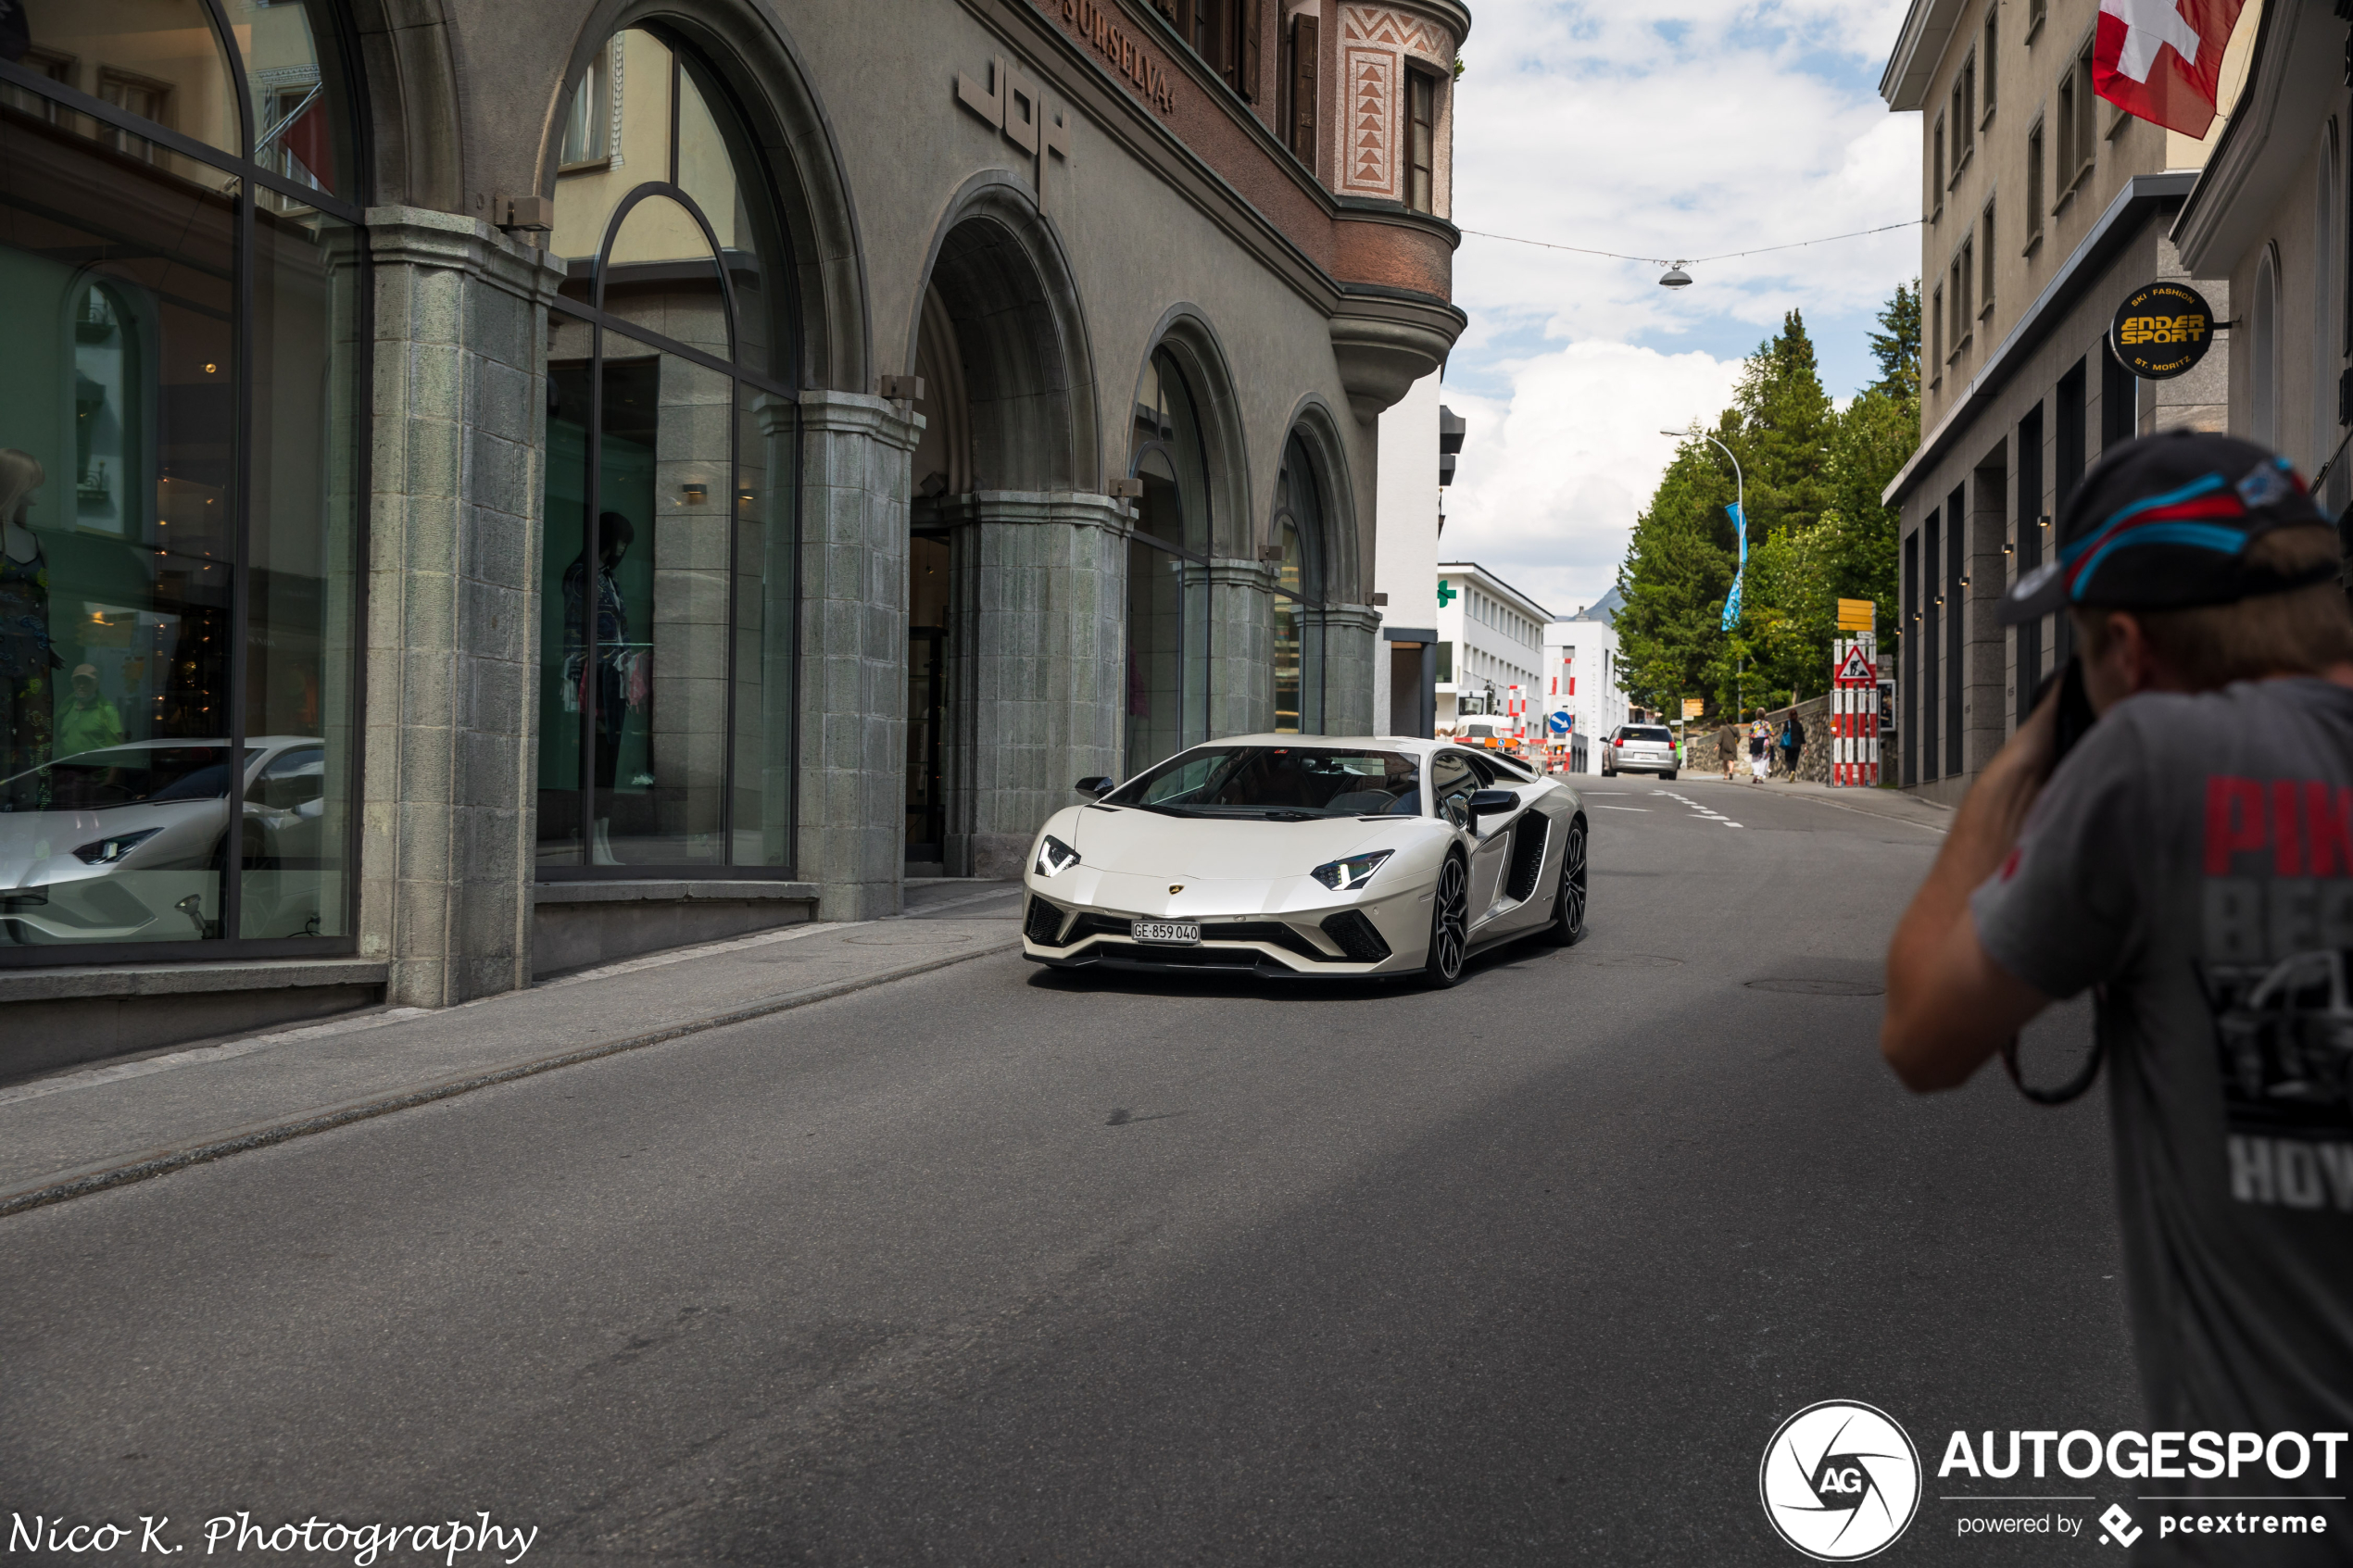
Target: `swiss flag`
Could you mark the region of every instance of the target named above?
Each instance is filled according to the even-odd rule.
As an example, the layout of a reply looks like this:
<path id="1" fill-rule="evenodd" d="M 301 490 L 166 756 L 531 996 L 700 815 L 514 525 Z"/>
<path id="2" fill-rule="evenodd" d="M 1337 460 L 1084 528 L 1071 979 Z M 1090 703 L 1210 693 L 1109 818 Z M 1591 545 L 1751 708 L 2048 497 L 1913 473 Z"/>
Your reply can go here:
<path id="1" fill-rule="evenodd" d="M 2189 136 L 2204 138 L 2216 116 L 2223 53 L 2245 0 L 2101 0 L 2093 56 L 2095 91 L 2125 112 Z"/>

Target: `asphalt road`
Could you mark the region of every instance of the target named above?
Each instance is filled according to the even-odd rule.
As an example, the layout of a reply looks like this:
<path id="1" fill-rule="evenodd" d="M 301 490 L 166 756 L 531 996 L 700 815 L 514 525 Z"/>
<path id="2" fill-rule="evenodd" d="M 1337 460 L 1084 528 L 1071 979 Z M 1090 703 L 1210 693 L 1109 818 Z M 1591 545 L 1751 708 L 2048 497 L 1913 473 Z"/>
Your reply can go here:
<path id="1" fill-rule="evenodd" d="M 2102 1111 L 2029 1108 L 1995 1074 L 1932 1101 L 1905 1095 L 1874 1050 L 1883 933 L 1934 850 L 1932 830 L 1746 785 L 1594 780 L 1592 931 L 1577 948 L 1504 950 L 1453 992 L 1062 976 L 995 957 L 739 1026 L 533 1078 L 0 1221 L 0 1511 L 126 1522 L 162 1512 L 195 1562 L 205 1517 L 534 1524 L 533 1563 L 1795 1563 L 1758 1506 L 1758 1458 L 1782 1418 L 1824 1398 L 1866 1399 L 1902 1420 L 1931 1469 L 1919 1518 L 1884 1561 L 1986 1563 L 2078 1558 L 2091 1541 L 1961 1538 L 1931 1472 L 1951 1430 L 2134 1425 Z"/>

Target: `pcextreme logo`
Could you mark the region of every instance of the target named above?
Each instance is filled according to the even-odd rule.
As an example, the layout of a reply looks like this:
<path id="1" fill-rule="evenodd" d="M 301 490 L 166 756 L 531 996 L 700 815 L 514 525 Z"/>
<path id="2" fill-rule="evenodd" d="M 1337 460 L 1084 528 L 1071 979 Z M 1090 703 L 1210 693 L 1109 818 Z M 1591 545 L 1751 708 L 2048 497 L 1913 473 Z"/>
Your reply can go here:
<path id="1" fill-rule="evenodd" d="M 1883 1411 L 1857 1401 L 1829 1400 L 1807 1407 L 1784 1421 L 1768 1445 L 1759 1471 L 1760 1496 L 1768 1522 L 1790 1546 L 1815 1561 L 1841 1562 L 1870 1558 L 1895 1541 L 1911 1523 L 1921 1497 L 1921 1463 L 1905 1429 Z"/>

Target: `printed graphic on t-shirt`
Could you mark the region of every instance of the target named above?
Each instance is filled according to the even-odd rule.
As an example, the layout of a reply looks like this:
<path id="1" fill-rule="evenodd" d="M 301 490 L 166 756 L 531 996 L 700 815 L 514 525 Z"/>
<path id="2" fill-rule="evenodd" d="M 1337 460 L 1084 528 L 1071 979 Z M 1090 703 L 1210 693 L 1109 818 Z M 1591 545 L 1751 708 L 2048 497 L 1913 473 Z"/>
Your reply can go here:
<path id="1" fill-rule="evenodd" d="M 2250 1204 L 2353 1212 L 2353 789 L 2311 780 L 2259 780 L 2217 776 L 2208 779 L 2203 845 L 2203 982 L 2212 1012 L 2233 1198 Z"/>

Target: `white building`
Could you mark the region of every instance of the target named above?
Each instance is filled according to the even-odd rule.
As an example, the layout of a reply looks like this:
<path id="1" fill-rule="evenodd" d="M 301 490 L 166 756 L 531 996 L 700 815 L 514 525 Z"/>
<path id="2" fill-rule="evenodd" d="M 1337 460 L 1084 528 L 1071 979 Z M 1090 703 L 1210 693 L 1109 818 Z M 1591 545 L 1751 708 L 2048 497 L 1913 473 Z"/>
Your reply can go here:
<path id="1" fill-rule="evenodd" d="M 1438 720 L 1436 691 L 1441 678 L 1438 645 L 1440 618 L 1436 594 L 1440 536 L 1444 524 L 1443 492 L 1464 437 L 1464 421 L 1441 405 L 1441 375 L 1434 373 L 1415 383 L 1403 399 L 1379 416 L 1374 589 L 1383 625 L 1374 674 L 1373 722 L 1381 734 L 1430 737 Z"/>
<path id="2" fill-rule="evenodd" d="M 1599 743 L 1618 726 L 1630 721 L 1629 705 L 1620 683 L 1617 661 L 1618 639 L 1613 621 L 1624 600 L 1615 587 L 1603 599 L 1565 621 L 1550 623 L 1544 633 L 1547 676 L 1546 713 L 1565 709 L 1571 717 L 1571 736 L 1586 743 L 1567 747 L 1578 772 L 1598 772 Z"/>
<path id="3" fill-rule="evenodd" d="M 1547 685 L 1542 630 L 1553 619 L 1547 609 L 1474 562 L 1455 562 L 1438 565 L 1438 637 L 1437 727 L 1440 733 L 1454 733 L 1471 717 L 1503 712 L 1513 684 L 1521 687 L 1533 711 Z"/>

